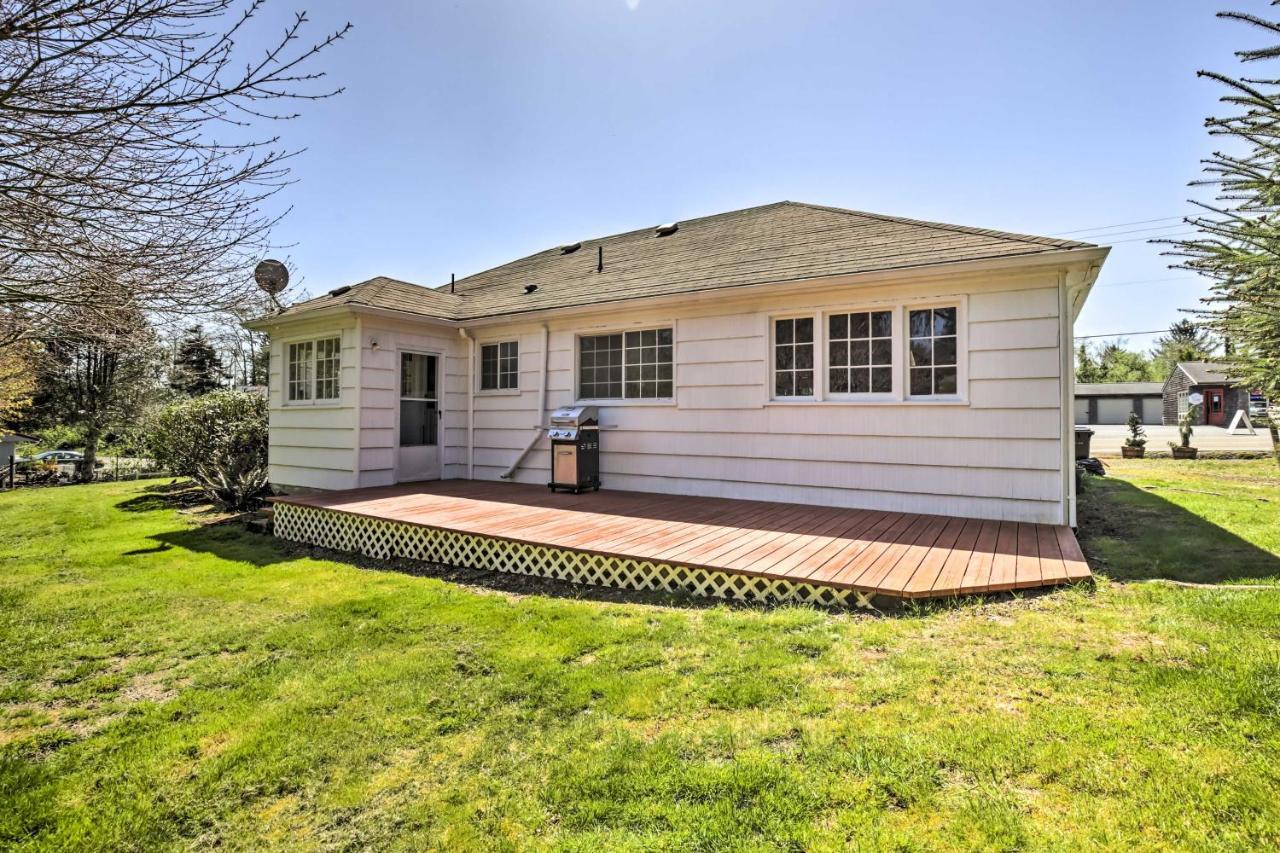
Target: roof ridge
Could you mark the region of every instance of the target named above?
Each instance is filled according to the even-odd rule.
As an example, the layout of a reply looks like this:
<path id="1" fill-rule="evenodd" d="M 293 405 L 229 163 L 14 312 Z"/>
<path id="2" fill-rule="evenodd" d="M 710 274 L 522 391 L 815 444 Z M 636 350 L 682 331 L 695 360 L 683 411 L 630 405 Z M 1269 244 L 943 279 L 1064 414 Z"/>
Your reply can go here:
<path id="1" fill-rule="evenodd" d="M 783 200 L 759 205 L 755 205 L 728 211 L 683 219 L 675 220 L 678 224 L 689 224 L 727 218 L 750 212 L 761 211 L 771 208 L 797 204 L 789 201 Z M 455 284 L 462 284 L 473 277 L 506 268 L 541 255 L 558 251 L 561 246 L 552 246 L 489 268 L 483 269 L 457 280 Z M 651 231 L 656 226 L 647 226 L 601 236 L 582 239 L 578 241 L 580 245 L 593 244 L 601 244 L 606 241 L 629 237 Z M 431 289 L 439 290 L 445 286 L 440 285 Z M 460 297 L 467 293 L 459 293 Z"/>
<path id="2" fill-rule="evenodd" d="M 781 203 L 795 206 L 876 219 L 882 221 L 954 231 L 960 233 L 988 236 L 1057 247 L 1097 248 L 1098 244 L 1013 232 L 925 220 L 804 202 L 787 201 Z"/>

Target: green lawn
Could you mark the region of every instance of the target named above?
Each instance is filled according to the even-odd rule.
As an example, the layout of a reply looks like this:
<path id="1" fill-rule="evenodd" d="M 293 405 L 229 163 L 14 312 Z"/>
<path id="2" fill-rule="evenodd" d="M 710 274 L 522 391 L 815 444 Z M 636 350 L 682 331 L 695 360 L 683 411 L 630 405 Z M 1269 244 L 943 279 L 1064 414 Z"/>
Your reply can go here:
<path id="1" fill-rule="evenodd" d="M 292 555 L 267 539 L 226 526 L 199 529 L 144 482 L 0 494 L 0 848 L 324 847 L 643 849 L 1122 848 L 1253 849 L 1280 846 L 1280 592 L 1186 588 L 1102 579 L 1095 589 L 878 616 L 613 599 L 548 583 L 541 594 L 524 594 Z M 1260 463 L 1153 464 L 1092 485 L 1083 500 L 1090 517 L 1108 518 L 1105 535 L 1085 540 L 1116 577 L 1206 577 L 1201 555 L 1176 545 L 1184 535 L 1245 548 L 1236 535 L 1258 542 L 1245 567 L 1215 573 L 1232 581 L 1276 577 L 1280 481 Z M 1177 483 L 1179 488 L 1233 493 L 1243 486 L 1260 501 L 1217 503 L 1196 492 L 1144 487 Z M 1142 539 L 1123 539 L 1135 511 Z"/>

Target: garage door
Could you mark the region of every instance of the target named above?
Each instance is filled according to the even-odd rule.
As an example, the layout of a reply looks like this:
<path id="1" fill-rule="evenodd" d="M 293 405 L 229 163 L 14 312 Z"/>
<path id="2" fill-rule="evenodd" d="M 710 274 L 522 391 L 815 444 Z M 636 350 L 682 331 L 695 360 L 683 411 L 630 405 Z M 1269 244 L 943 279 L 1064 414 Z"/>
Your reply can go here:
<path id="1" fill-rule="evenodd" d="M 1132 409 L 1132 399 L 1127 398 L 1098 398 L 1097 421 L 1100 424 L 1125 424 Z"/>
<path id="2" fill-rule="evenodd" d="M 1163 402 L 1162 398 L 1143 398 L 1143 420 L 1144 424 L 1160 425 L 1163 421 Z"/>
<path id="3" fill-rule="evenodd" d="M 1088 424 L 1088 399 L 1076 399 L 1074 402 L 1074 423 L 1078 425 Z"/>

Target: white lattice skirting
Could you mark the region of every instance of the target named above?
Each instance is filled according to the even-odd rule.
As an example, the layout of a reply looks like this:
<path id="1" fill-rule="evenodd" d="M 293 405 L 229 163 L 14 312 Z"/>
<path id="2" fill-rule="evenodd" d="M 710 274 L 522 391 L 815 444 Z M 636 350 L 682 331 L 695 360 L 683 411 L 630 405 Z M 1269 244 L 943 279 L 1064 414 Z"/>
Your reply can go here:
<path id="1" fill-rule="evenodd" d="M 587 584 L 641 590 L 680 592 L 744 601 L 772 603 L 806 603 L 831 607 L 850 606 L 871 607 L 871 594 L 854 590 L 615 556 L 603 555 L 420 526 L 289 503 L 274 504 L 274 534 L 284 539 L 382 559 L 404 558 L 444 565 L 525 574 Z"/>

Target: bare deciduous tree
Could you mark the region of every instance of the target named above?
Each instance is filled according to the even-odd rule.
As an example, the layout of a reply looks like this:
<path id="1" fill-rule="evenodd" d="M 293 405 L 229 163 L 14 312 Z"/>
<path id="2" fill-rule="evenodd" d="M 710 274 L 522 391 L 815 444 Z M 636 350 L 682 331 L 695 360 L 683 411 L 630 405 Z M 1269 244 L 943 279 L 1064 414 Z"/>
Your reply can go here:
<path id="1" fill-rule="evenodd" d="M 0 308 L 7 316 L 5 344 L 22 337 L 40 337 L 49 323 L 97 323 L 125 304 L 153 314 L 184 315 L 234 307 L 252 286 L 248 270 L 269 246 L 270 230 L 279 218 L 263 213 L 263 202 L 288 183 L 290 150 L 259 129 L 266 121 L 291 118 L 287 103 L 331 96 L 342 90 L 327 87 L 310 60 L 347 33 L 350 24 L 313 42 L 302 37 L 308 18 L 301 12 L 269 48 L 251 57 L 241 46 L 263 11 L 265 0 L 0 0 Z"/>

